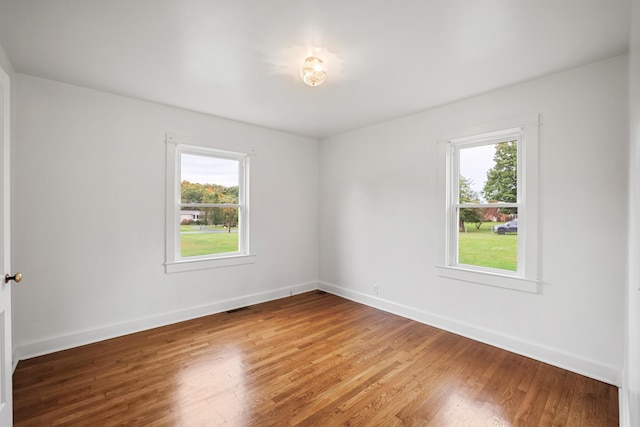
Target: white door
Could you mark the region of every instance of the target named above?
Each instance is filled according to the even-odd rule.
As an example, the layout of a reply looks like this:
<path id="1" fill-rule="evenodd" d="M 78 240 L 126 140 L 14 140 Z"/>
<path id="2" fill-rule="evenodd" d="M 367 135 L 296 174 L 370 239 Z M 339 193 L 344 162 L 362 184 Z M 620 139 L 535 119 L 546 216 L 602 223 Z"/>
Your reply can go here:
<path id="1" fill-rule="evenodd" d="M 10 126 L 10 78 L 0 66 L 0 274 L 0 420 L 0 427 L 8 427 L 12 425 L 12 351 L 11 328 L 11 287 L 14 282 L 10 280 L 6 283 L 5 274 L 10 272 L 11 268 L 10 255 L 11 251 L 10 232 Z"/>

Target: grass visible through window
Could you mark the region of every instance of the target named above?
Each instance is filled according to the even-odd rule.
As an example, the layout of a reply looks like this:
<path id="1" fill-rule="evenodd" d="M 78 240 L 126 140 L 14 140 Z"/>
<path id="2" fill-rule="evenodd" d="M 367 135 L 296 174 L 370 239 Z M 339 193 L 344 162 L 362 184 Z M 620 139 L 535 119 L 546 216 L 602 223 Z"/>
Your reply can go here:
<path id="1" fill-rule="evenodd" d="M 517 271 L 517 247 L 518 237 L 516 233 L 501 235 L 492 232 L 492 227 L 500 223 L 487 222 L 482 224 L 479 230 L 471 223 L 466 223 L 466 232 L 459 231 L 458 259 L 458 263 L 463 264 L 500 269 L 512 271 Z"/>
<path id="2" fill-rule="evenodd" d="M 229 234 L 227 228 L 210 226 L 184 225 L 180 225 L 180 253 L 181 257 L 190 257 L 195 256 L 236 252 L 238 251 L 238 236 L 237 229 L 233 228 Z"/>

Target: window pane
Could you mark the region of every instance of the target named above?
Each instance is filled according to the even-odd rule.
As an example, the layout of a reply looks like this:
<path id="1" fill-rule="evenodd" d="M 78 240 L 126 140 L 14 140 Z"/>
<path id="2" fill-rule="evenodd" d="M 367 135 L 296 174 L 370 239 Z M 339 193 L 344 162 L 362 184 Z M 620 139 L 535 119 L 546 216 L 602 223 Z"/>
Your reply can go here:
<path id="1" fill-rule="evenodd" d="M 518 240 L 517 209 L 513 208 L 460 208 L 458 212 L 458 263 L 462 264 L 513 271 L 517 271 L 517 254 Z"/>
<path id="2" fill-rule="evenodd" d="M 234 204 L 238 202 L 239 171 L 240 165 L 238 160 L 225 159 L 207 156 L 187 154 L 181 154 L 181 203 L 230 203 Z"/>
<path id="3" fill-rule="evenodd" d="M 459 188 L 460 202 L 494 202 L 517 203 L 517 141 L 512 141 L 459 149 L 459 167 L 460 175 Z"/>
<path id="4" fill-rule="evenodd" d="M 188 257 L 235 252 L 239 251 L 238 226 L 239 208 L 202 208 L 198 210 L 186 208 L 180 212 L 180 257 Z"/>

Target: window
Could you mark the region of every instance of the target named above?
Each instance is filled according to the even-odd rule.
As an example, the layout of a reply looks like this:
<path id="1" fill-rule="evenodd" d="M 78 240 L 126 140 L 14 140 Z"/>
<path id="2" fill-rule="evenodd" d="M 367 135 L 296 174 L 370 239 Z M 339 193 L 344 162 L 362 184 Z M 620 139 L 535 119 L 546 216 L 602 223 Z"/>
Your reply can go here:
<path id="1" fill-rule="evenodd" d="M 172 135 L 167 135 L 167 220 L 166 269 L 167 273 L 248 263 L 254 260 L 249 254 L 248 224 L 249 220 L 248 189 L 248 158 L 247 154 L 219 150 L 191 144 Z"/>
<path id="2" fill-rule="evenodd" d="M 533 292 L 537 292 L 537 138 L 537 116 L 524 122 L 533 124 L 474 134 L 448 140 L 446 144 L 446 196 L 445 243 L 443 247 L 443 261 L 438 267 L 439 275 L 466 281 Z"/>

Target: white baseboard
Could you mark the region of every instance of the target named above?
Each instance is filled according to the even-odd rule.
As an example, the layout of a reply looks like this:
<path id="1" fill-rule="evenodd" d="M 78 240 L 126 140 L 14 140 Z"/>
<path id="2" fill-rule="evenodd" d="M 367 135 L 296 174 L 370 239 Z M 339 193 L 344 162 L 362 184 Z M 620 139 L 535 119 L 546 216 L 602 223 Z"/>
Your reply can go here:
<path id="1" fill-rule="evenodd" d="M 435 327 L 518 354 L 610 384 L 620 387 L 622 379 L 621 369 L 603 364 L 580 356 L 494 331 L 482 328 L 463 322 L 396 303 L 374 296 L 344 288 L 327 282 L 319 281 L 318 286 L 321 290 L 379 309 Z"/>
<path id="2" fill-rule="evenodd" d="M 13 369 L 17 366 L 18 361 L 109 339 L 162 326 L 222 312 L 237 308 L 283 298 L 288 296 L 318 289 L 316 281 L 268 291 L 216 302 L 183 310 L 135 320 L 127 322 L 55 337 L 19 345 L 14 348 L 13 355 Z"/>
<path id="3" fill-rule="evenodd" d="M 628 392 L 624 386 L 618 390 L 619 396 L 619 427 L 634 427 L 631 423 L 630 402 L 630 397 Z"/>

